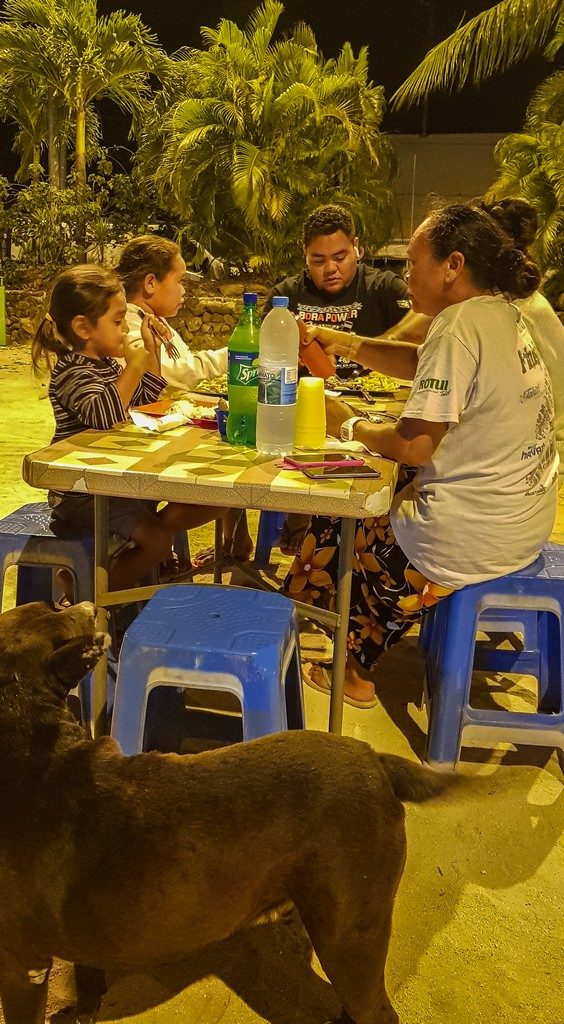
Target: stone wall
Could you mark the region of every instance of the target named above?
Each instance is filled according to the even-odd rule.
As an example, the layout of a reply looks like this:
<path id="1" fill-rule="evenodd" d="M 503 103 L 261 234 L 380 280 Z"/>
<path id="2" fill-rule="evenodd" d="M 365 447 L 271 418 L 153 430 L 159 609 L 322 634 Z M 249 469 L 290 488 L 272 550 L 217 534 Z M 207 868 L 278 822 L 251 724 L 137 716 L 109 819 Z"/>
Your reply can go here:
<path id="1" fill-rule="evenodd" d="M 197 282 L 189 281 L 187 288 L 187 293 L 183 308 L 170 322 L 178 332 L 191 350 L 208 349 L 215 350 L 225 346 L 243 308 L 242 298 L 243 290 L 255 290 L 259 296 L 259 306 L 270 289 L 266 286 L 258 284 Z"/>
<path id="2" fill-rule="evenodd" d="M 170 321 L 191 349 L 196 350 L 205 348 L 215 350 L 225 345 L 242 310 L 242 293 L 247 289 L 259 292 L 259 306 L 270 288 L 256 283 L 222 283 L 189 281 L 184 305 L 181 311 Z M 46 290 L 10 289 L 6 291 L 6 306 L 7 344 L 18 345 L 30 342 L 46 310 Z"/>
<path id="3" fill-rule="evenodd" d="M 6 289 L 6 340 L 8 345 L 20 345 L 30 343 L 46 311 L 46 298 L 47 294 L 45 290 L 17 289 Z"/>

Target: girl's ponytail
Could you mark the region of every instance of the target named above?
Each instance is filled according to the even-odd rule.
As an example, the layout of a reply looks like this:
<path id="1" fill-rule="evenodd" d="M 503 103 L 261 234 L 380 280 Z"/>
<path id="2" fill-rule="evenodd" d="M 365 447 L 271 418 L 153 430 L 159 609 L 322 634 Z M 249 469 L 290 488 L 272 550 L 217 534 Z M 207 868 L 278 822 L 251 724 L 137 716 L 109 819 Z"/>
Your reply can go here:
<path id="1" fill-rule="evenodd" d="M 39 325 L 32 342 L 31 351 L 31 356 L 34 373 L 38 376 L 43 376 L 45 372 L 50 372 L 57 360 L 69 347 L 58 332 L 55 322 L 48 311 Z"/>

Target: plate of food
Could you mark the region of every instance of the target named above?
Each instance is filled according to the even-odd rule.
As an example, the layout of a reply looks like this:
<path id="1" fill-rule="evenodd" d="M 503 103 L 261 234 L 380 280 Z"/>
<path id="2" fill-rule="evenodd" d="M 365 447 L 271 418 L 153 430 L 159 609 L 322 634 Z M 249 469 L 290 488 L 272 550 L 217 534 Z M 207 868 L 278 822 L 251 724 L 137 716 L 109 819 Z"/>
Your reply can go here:
<path id="1" fill-rule="evenodd" d="M 186 398 L 175 400 L 164 399 L 130 409 L 130 415 L 135 425 L 154 431 L 161 432 L 185 424 L 189 424 L 208 429 L 217 429 L 214 400 L 207 401 L 199 396 L 195 396 L 196 401 Z"/>
<path id="2" fill-rule="evenodd" d="M 393 393 L 401 387 L 400 382 L 396 379 L 375 371 L 371 372 L 361 376 L 345 380 L 335 376 L 328 378 L 325 382 L 325 386 L 329 389 L 343 393 L 362 394 L 362 392 L 386 394 Z"/>
<path id="3" fill-rule="evenodd" d="M 217 422 L 215 414 L 215 401 L 206 401 L 204 397 L 196 396 L 194 401 L 191 399 L 180 399 L 173 402 L 171 412 L 180 414 L 186 418 L 186 422 L 205 429 L 217 429 Z"/>

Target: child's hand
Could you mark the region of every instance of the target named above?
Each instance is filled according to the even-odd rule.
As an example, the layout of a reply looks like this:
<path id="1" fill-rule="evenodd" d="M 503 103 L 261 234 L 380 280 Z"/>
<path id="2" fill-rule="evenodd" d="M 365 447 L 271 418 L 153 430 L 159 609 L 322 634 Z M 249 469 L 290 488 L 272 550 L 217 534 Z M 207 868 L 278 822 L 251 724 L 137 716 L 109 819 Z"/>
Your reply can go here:
<path id="1" fill-rule="evenodd" d="M 151 313 L 146 312 L 141 322 L 141 338 L 128 343 L 126 338 L 124 346 L 124 352 L 127 364 L 132 361 L 143 373 L 149 371 L 160 376 L 160 348 L 168 333 L 168 328 L 164 325 Z"/>
<path id="2" fill-rule="evenodd" d="M 132 339 L 128 336 L 125 336 L 123 345 L 125 362 L 127 366 L 133 366 L 143 373 L 149 368 L 149 364 L 151 360 L 151 353 L 147 351 L 143 339 Z"/>

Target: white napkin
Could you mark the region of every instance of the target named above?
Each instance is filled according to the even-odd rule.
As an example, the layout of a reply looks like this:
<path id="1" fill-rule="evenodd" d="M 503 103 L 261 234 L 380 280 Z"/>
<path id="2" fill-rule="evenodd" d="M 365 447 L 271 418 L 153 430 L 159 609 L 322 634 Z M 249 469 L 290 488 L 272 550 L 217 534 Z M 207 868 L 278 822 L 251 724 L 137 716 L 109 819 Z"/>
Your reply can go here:
<path id="1" fill-rule="evenodd" d="M 134 424 L 144 429 L 154 432 L 163 432 L 174 428 L 189 422 L 189 417 L 178 412 L 170 412 L 162 416 L 149 416 L 134 409 L 130 409 L 129 414 Z"/>

